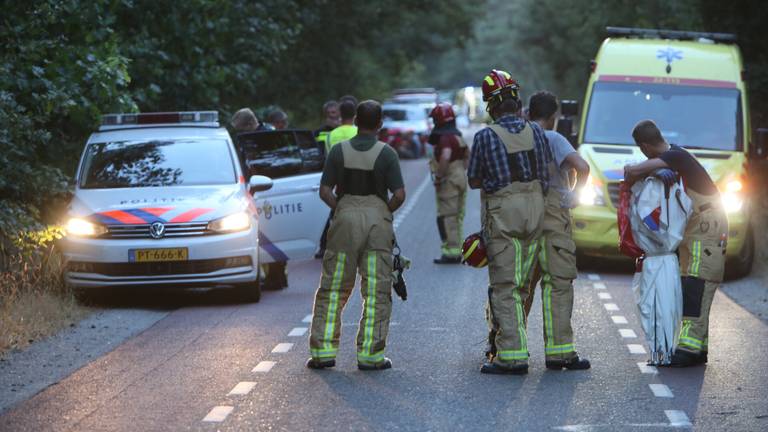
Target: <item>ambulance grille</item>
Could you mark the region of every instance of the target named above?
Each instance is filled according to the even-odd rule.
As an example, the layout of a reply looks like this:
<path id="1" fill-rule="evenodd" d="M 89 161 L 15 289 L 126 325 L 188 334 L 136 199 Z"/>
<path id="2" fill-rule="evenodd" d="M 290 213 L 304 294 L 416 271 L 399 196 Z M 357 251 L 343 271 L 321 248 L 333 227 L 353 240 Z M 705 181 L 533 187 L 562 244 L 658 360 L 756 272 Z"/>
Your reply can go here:
<path id="1" fill-rule="evenodd" d="M 611 182 L 607 184 L 608 192 L 611 204 L 614 208 L 618 208 L 619 202 L 620 190 L 620 186 L 619 182 Z"/>
<path id="2" fill-rule="evenodd" d="M 137 225 L 107 225 L 107 233 L 100 238 L 113 239 L 151 239 L 149 228 L 150 224 L 141 224 Z M 165 232 L 162 238 L 189 237 L 211 234 L 207 229 L 207 222 L 201 223 L 178 223 L 172 224 L 170 223 L 165 225 Z"/>

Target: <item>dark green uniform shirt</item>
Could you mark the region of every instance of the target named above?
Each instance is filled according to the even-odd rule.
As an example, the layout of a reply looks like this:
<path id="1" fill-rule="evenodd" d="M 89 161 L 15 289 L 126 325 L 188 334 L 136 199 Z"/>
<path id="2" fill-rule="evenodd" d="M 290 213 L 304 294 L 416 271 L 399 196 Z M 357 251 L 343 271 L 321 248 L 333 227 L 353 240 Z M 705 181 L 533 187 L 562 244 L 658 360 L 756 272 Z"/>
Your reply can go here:
<path id="1" fill-rule="evenodd" d="M 379 154 L 374 164 L 374 172 L 376 195 L 388 202 L 388 191 L 393 192 L 398 189 L 404 187 L 398 156 L 395 150 L 386 145 Z M 330 187 L 334 187 L 342 183 L 342 178 L 344 171 L 344 161 L 341 145 L 335 145 L 328 154 L 321 179 L 321 184 Z M 369 135 L 358 135 L 349 140 L 353 149 L 360 151 L 368 151 L 377 141 L 377 137 Z"/>

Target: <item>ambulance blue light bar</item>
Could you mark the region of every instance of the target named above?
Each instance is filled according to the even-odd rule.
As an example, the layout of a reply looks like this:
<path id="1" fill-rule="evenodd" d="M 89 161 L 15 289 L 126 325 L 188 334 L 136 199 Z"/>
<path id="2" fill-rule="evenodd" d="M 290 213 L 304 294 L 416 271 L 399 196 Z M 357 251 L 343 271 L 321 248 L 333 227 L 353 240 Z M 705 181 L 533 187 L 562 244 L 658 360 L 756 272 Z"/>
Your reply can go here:
<path id="1" fill-rule="evenodd" d="M 169 112 L 147 113 L 131 113 L 109 114 L 102 116 L 101 129 L 109 129 L 146 126 L 155 125 L 180 125 L 203 126 L 218 127 L 218 111 L 190 111 L 188 112 Z"/>

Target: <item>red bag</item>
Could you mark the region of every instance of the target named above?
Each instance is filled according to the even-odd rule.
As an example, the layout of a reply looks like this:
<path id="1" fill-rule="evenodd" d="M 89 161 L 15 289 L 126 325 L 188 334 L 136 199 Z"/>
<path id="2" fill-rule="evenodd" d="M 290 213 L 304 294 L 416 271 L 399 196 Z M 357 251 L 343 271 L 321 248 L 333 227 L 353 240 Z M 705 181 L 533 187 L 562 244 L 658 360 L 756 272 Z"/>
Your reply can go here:
<path id="1" fill-rule="evenodd" d="M 639 258 L 644 254 L 643 250 L 638 247 L 634 240 L 631 227 L 630 218 L 630 205 L 632 194 L 630 185 L 623 181 L 620 184 L 619 199 L 619 203 L 617 211 L 619 238 L 619 249 L 621 253 L 631 258 Z"/>

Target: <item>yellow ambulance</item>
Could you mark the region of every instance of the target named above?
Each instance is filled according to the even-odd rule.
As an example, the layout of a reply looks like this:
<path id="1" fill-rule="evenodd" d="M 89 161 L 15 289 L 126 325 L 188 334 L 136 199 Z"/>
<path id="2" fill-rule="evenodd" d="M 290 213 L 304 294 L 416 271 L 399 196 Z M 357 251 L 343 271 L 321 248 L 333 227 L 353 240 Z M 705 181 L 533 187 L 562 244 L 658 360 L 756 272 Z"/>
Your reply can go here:
<path id="1" fill-rule="evenodd" d="M 765 154 L 762 145 L 752 145 L 749 109 L 742 58 L 734 35 L 719 33 L 704 33 L 608 27 L 608 34 L 592 64 L 578 136 L 579 152 L 591 167 L 591 175 L 587 185 L 580 193 L 580 206 L 573 211 L 575 241 L 580 254 L 599 257 L 619 256 L 616 211 L 624 166 L 646 160 L 632 139 L 631 132 L 637 121 L 650 118 L 658 124 L 666 141 L 687 148 L 707 170 L 721 191 L 723 204 L 729 218 L 728 269 L 731 275 L 740 275 L 749 272 L 754 253 L 754 241 L 748 215 L 750 205 L 748 194 L 750 184 L 746 174 L 750 155 Z"/>

